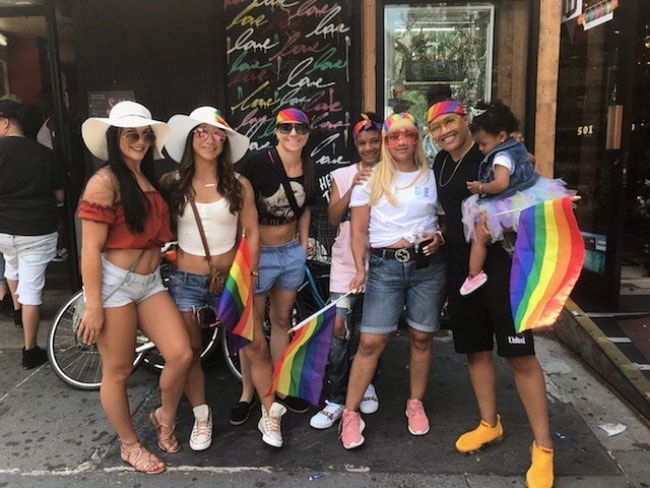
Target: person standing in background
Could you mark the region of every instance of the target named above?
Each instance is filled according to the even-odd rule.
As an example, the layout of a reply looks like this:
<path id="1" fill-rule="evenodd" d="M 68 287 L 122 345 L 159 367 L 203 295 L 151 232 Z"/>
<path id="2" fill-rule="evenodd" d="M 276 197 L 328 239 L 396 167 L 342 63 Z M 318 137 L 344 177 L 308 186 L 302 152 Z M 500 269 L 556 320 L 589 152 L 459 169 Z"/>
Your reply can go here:
<path id="1" fill-rule="evenodd" d="M 5 263 L 4 275 L 13 296 L 14 324 L 23 326 L 24 344 L 22 352 L 22 366 L 28 370 L 47 362 L 47 353 L 37 345 L 42 295 L 45 284 L 47 266 L 56 253 L 57 202 L 63 201 L 63 172 L 57 161 L 53 151 L 26 137 L 23 128 L 23 122 L 27 116 L 27 108 L 24 104 L 9 100 L 0 100 L 0 252 L 4 255 Z"/>
<path id="2" fill-rule="evenodd" d="M 331 174 L 332 186 L 328 208 L 329 225 L 338 226 L 336 238 L 331 251 L 330 288 L 330 300 L 335 301 L 348 291 L 350 281 L 356 272 L 351 252 L 350 205 L 351 194 L 355 186 L 363 184 L 369 179 L 375 166 L 380 159 L 382 142 L 381 131 L 382 123 L 376 114 L 361 113 L 361 119 L 355 122 L 352 131 L 354 143 L 360 159 L 358 163 L 334 170 Z M 336 318 L 330 347 L 327 367 L 326 380 L 330 385 L 329 399 L 325 401 L 325 407 L 311 418 L 310 425 L 318 429 L 327 429 L 339 420 L 343 412 L 349 376 L 351 352 L 351 336 L 354 331 L 353 308 L 361 294 L 351 294 L 336 305 Z M 360 406 L 361 413 L 371 414 L 379 410 L 379 401 L 374 386 L 371 382 L 364 393 Z"/>

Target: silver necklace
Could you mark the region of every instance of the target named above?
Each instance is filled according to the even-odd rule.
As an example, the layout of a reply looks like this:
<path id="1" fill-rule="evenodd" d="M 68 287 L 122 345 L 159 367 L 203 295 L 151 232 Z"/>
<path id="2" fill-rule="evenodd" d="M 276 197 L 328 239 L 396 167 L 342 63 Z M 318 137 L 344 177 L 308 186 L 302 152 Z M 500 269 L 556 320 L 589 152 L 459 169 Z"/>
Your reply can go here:
<path id="1" fill-rule="evenodd" d="M 445 171 L 446 164 L 450 155 L 449 152 L 446 156 L 443 162 L 440 172 L 440 179 L 439 186 L 442 188 L 446 187 L 451 181 L 454 177 L 464 158 L 470 151 L 474 144 L 473 143 L 458 161 L 455 166 L 450 176 L 447 181 L 443 183 L 442 180 L 444 169 Z"/>

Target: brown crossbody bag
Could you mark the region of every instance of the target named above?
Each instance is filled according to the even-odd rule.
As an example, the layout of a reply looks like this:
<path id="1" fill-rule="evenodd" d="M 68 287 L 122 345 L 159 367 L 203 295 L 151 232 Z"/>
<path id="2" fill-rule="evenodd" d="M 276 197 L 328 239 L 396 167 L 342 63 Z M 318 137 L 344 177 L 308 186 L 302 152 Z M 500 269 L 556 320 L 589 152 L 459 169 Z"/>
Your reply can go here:
<path id="1" fill-rule="evenodd" d="M 220 294 L 223 288 L 228 271 L 227 269 L 214 266 L 211 261 L 211 256 L 209 252 L 209 248 L 204 230 L 197 208 L 193 199 L 190 199 L 189 202 L 192 208 L 205 252 L 205 258 L 208 263 L 210 271 L 210 279 L 209 292 L 215 294 Z"/>

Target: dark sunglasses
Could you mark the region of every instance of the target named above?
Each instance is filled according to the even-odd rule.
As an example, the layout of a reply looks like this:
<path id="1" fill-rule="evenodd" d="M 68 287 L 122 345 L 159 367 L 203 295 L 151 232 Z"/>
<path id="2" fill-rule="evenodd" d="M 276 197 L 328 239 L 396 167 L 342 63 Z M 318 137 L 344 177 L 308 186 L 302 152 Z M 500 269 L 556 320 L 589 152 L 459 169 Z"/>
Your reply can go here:
<path id="1" fill-rule="evenodd" d="M 145 143 L 152 144 L 155 142 L 156 138 L 155 133 L 150 131 L 144 132 L 141 134 L 137 132 L 133 131 L 129 131 L 122 134 L 122 135 L 130 145 L 131 144 L 136 143 L 141 137 Z"/>
<path id="2" fill-rule="evenodd" d="M 309 125 L 301 123 L 296 124 L 290 123 L 280 123 L 276 125 L 276 129 L 282 134 L 290 134 L 293 128 L 296 132 L 296 133 L 300 135 L 306 135 L 309 131 Z"/>

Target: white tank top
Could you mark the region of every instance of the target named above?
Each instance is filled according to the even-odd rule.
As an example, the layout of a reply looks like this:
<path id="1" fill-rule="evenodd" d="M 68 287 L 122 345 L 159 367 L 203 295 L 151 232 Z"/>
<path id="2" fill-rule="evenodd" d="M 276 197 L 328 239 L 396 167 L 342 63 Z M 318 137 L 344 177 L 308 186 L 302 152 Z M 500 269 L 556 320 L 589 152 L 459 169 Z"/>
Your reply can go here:
<path id="1" fill-rule="evenodd" d="M 197 210 L 202 223 L 211 256 L 220 255 L 232 249 L 236 242 L 238 222 L 238 214 L 233 215 L 230 211 L 228 201 L 225 197 L 215 202 L 209 203 L 196 203 Z M 181 249 L 191 254 L 204 256 L 205 252 L 194 214 L 189 202 L 185 207 L 183 214 L 178 216 L 177 225 L 178 244 Z"/>

